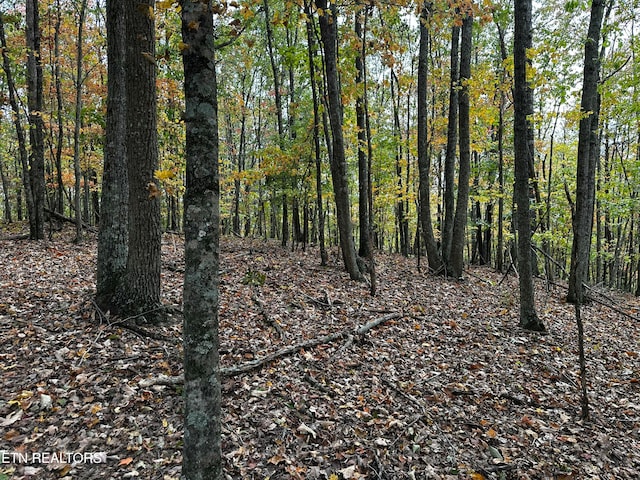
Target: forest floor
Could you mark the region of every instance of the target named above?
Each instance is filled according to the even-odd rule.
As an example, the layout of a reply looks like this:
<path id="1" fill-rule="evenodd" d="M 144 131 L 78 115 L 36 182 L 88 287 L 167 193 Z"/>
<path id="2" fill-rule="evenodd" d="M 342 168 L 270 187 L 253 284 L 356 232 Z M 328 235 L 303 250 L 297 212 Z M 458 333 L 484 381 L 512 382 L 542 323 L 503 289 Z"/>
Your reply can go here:
<path id="1" fill-rule="evenodd" d="M 616 301 L 618 312 L 594 302 L 583 308 L 591 411 L 590 421 L 581 421 L 576 330 L 573 306 L 564 303 L 564 288 L 537 282 L 538 310 L 550 333 L 532 334 L 518 328 L 517 280 L 486 268 L 471 267 L 461 282 L 417 272 L 416 260 L 388 254 L 377 254 L 378 294 L 371 298 L 366 284 L 348 280 L 334 251 L 328 267 L 320 267 L 317 249 L 291 251 L 271 242 L 223 237 L 221 248 L 221 361 L 224 368 L 240 365 L 306 340 L 355 329 L 383 316 L 387 320 L 360 337 L 345 337 L 274 360 L 253 371 L 223 379 L 223 462 L 228 479 L 640 479 L 640 355 L 637 299 L 608 291 L 608 302 Z M 71 244 L 71 233 L 38 243 L 20 240 L 0 241 L 0 479 L 180 478 L 183 408 L 180 385 L 149 385 L 147 381 L 181 374 L 181 317 L 176 313 L 170 322 L 153 330 L 159 338 L 143 337 L 96 312 L 92 304 L 96 251 L 95 238 L 82 245 Z M 183 246 L 180 236 L 163 236 L 163 302 L 181 309 Z"/>

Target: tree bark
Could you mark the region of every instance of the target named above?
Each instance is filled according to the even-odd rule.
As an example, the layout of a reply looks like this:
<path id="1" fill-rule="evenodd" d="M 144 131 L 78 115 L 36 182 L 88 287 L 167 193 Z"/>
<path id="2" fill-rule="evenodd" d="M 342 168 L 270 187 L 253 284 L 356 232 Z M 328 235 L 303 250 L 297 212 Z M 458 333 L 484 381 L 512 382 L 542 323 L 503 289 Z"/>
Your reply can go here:
<path id="1" fill-rule="evenodd" d="M 13 120 L 17 138 L 21 171 L 21 177 L 30 225 L 30 231 L 36 227 L 32 226 L 31 219 L 34 218 L 34 203 L 29 173 L 29 158 L 25 133 L 22 125 L 20 108 L 18 104 L 17 92 L 10 60 L 8 56 L 3 14 L 0 12 L 0 44 L 2 52 L 3 64 L 3 69 L 5 73 L 9 95 L 9 100 L 13 115 Z M 18 189 L 17 198 L 17 212 L 18 220 L 22 220 L 22 192 Z"/>
<path id="2" fill-rule="evenodd" d="M 64 214 L 64 186 L 62 174 L 62 154 L 64 138 L 63 109 L 63 96 L 61 80 L 60 51 L 61 10 L 59 0 L 56 0 L 56 21 L 54 27 L 54 60 L 53 73 L 55 85 L 56 97 L 56 116 L 57 130 L 55 150 L 55 159 L 56 181 L 55 209 L 59 214 Z"/>
<path id="3" fill-rule="evenodd" d="M 455 278 L 462 277 L 464 266 L 464 249 L 466 237 L 467 211 L 468 211 L 471 165 L 470 150 L 469 100 L 468 81 L 471 75 L 471 61 L 473 17 L 469 13 L 463 17 L 461 41 L 459 79 L 460 89 L 458 94 L 459 148 L 459 168 L 458 187 L 455 212 L 452 232 L 448 266 L 448 273 Z"/>
<path id="4" fill-rule="evenodd" d="M 442 256 L 445 267 L 445 274 L 448 274 L 449 262 L 453 232 L 455 205 L 455 165 L 457 138 L 458 117 L 459 58 L 459 49 L 460 27 L 455 24 L 452 28 L 450 63 L 450 83 L 447 136 L 447 140 L 444 169 L 444 219 L 442 229 L 442 240 L 441 244 Z"/>
<path id="5" fill-rule="evenodd" d="M 432 272 L 440 272 L 443 267 L 442 257 L 438 251 L 437 243 L 435 239 L 431 217 L 430 196 L 431 161 L 429 153 L 428 124 L 427 126 L 428 108 L 427 94 L 428 90 L 428 79 L 429 25 L 432 3 L 428 2 L 423 7 L 420 17 L 420 36 L 417 81 L 417 146 L 419 181 L 419 203 L 420 207 L 419 214 L 421 229 L 425 245 L 429 267 Z"/>
<path id="6" fill-rule="evenodd" d="M 369 239 L 370 231 L 369 216 L 369 181 L 366 121 L 365 102 L 364 98 L 366 94 L 365 85 L 365 35 L 362 23 L 366 24 L 367 12 L 367 6 L 357 8 L 354 21 L 356 37 L 360 43 L 359 51 L 355 58 L 357 95 L 356 100 L 356 113 L 358 148 L 358 175 L 359 193 L 358 202 L 359 224 L 359 247 L 358 254 L 362 257 L 370 257 L 369 247 L 371 243 Z"/>
<path id="7" fill-rule="evenodd" d="M 108 0 L 106 7 L 107 49 L 108 69 L 107 94 L 106 139 L 104 149 L 104 160 L 101 205 L 98 240 L 96 289 L 96 303 L 104 311 L 111 311 L 115 313 L 118 309 L 116 297 L 125 274 L 128 254 L 128 199 L 129 193 L 127 171 L 127 155 L 125 143 L 126 129 L 125 41 L 125 26 L 124 22 L 125 8 L 123 0 Z"/>
<path id="8" fill-rule="evenodd" d="M 573 221 L 573 240 L 567 301 L 580 304 L 584 303 L 584 290 L 583 285 L 587 279 L 592 232 L 595 195 L 595 175 L 600 144 L 598 131 L 599 113 L 598 89 L 600 62 L 599 55 L 600 34 L 605 6 L 603 0 L 592 0 L 590 23 L 584 49 L 584 61 L 583 84 L 581 104 L 581 118 L 579 128 L 576 179 L 575 214 Z"/>
<path id="9" fill-rule="evenodd" d="M 514 43 L 514 138 L 515 172 L 514 195 L 516 206 L 516 215 L 520 308 L 520 326 L 528 330 L 541 331 L 545 330 L 544 324 L 538 318 L 535 307 L 533 278 L 531 260 L 531 234 L 530 213 L 529 176 L 530 156 L 534 154 L 530 149 L 529 139 L 530 117 L 533 113 L 533 92 L 527 80 L 527 73 L 529 62 L 527 58 L 527 51 L 532 45 L 531 25 L 532 21 L 532 0 L 515 0 L 514 14 L 515 20 Z"/>
<path id="10" fill-rule="evenodd" d="M 75 113 L 74 136 L 73 142 L 74 148 L 74 155 L 73 159 L 75 183 L 75 206 L 76 236 L 74 241 L 79 244 L 83 239 L 81 199 L 80 138 L 82 119 L 82 114 L 83 56 L 83 37 L 87 0 L 82 0 L 80 7 L 78 26 L 76 69 L 75 88 Z M 89 223 L 89 217 L 85 218 Z"/>
<path id="11" fill-rule="evenodd" d="M 6 222 L 10 224 L 13 220 L 12 218 L 10 196 L 10 188 L 8 179 L 5 170 L 2 158 L 0 158 L 0 178 L 2 185 L 3 194 L 4 212 L 4 218 Z"/>
<path id="12" fill-rule="evenodd" d="M 129 247 L 124 288 L 121 293 L 123 314 L 136 315 L 144 313 L 147 320 L 153 322 L 161 318 L 160 303 L 161 231 L 160 202 L 160 192 L 154 177 L 158 162 L 157 134 L 155 48 L 155 35 L 154 18 L 152 13 L 154 0 L 146 0 L 141 3 L 137 0 L 126 0 L 126 50 L 125 61 L 127 119 L 126 142 L 128 179 L 129 183 Z"/>
<path id="13" fill-rule="evenodd" d="M 353 229 L 351 217 L 351 207 L 347 177 L 347 171 L 343 130 L 343 122 L 342 101 L 337 68 L 337 8 L 334 2 L 328 9 L 326 0 L 317 0 L 315 5 L 324 12 L 319 17 L 319 21 L 325 56 L 325 70 L 328 98 L 330 123 L 333 142 L 333 154 L 331 158 L 331 169 L 335 200 L 340 244 L 345 267 L 351 278 L 359 281 L 362 277 L 357 260 L 357 255 L 353 238 Z"/>
<path id="14" fill-rule="evenodd" d="M 187 480 L 218 480 L 223 478 L 221 447 L 221 398 L 218 327 L 219 291 L 219 204 L 217 86 L 216 81 L 213 19 L 210 9 L 210 1 L 182 0 L 182 38 L 186 47 L 183 53 L 184 74 L 187 176 L 184 203 L 185 256 L 184 303 L 184 332 L 185 412 L 182 475 Z"/>
<path id="15" fill-rule="evenodd" d="M 44 212 L 46 191 L 44 173 L 44 124 L 42 115 L 43 103 L 43 76 L 41 60 L 39 13 L 38 0 L 26 0 L 26 9 L 27 65 L 27 93 L 28 97 L 30 150 L 29 157 L 29 175 L 33 200 L 33 209 L 30 213 L 30 238 L 34 240 L 44 239 Z"/>

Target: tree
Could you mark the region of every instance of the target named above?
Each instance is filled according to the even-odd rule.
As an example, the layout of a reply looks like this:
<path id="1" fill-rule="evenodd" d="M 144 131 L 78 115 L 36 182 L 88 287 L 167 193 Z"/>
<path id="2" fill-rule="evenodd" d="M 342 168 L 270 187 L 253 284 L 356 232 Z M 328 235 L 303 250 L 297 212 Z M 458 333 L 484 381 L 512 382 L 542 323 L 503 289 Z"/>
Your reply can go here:
<path id="1" fill-rule="evenodd" d="M 83 64 L 83 38 L 85 18 L 86 14 L 87 0 L 81 0 L 78 24 L 78 32 L 77 49 L 75 87 L 75 113 L 74 136 L 74 166 L 75 188 L 75 210 L 76 236 L 75 240 L 78 244 L 83 238 L 81 201 L 81 194 L 80 190 L 81 182 L 80 153 L 80 137 L 82 122 L 82 106 Z"/>
<path id="2" fill-rule="evenodd" d="M 125 56 L 125 7 L 124 0 L 110 0 L 106 6 L 107 50 L 108 70 L 106 127 L 101 205 L 98 240 L 96 289 L 96 303 L 102 310 L 115 312 L 119 310 L 117 296 L 121 289 L 121 283 L 126 271 L 128 252 L 128 187 L 126 145 L 126 113 Z"/>
<path id="3" fill-rule="evenodd" d="M 430 158 L 427 122 L 428 112 L 428 103 L 427 99 L 428 87 L 428 75 L 429 19 L 431 14 L 432 2 L 426 2 L 423 6 L 420 16 L 419 28 L 420 32 L 417 81 L 417 147 L 419 178 L 419 213 L 421 229 L 427 253 L 427 258 L 431 271 L 437 272 L 441 270 L 443 266 L 442 259 L 438 251 L 431 218 L 430 183 L 431 160 Z"/>
<path id="4" fill-rule="evenodd" d="M 457 131 L 458 125 L 458 111 L 459 103 L 458 99 L 459 87 L 459 49 L 460 25 L 454 24 L 451 30 L 450 71 L 449 102 L 447 118 L 447 139 L 444 170 L 444 198 L 443 202 L 444 218 L 442 229 L 442 256 L 445 267 L 445 273 L 448 274 L 449 262 L 453 232 L 455 208 L 455 160 L 458 135 Z"/>
<path id="5" fill-rule="evenodd" d="M 533 112 L 533 91 L 529 83 L 527 75 L 529 64 L 527 53 L 532 44 L 532 0 L 514 0 L 514 15 L 515 19 L 514 42 L 514 137 L 515 171 L 514 194 L 516 209 L 517 247 L 520 302 L 520 326 L 526 329 L 536 331 L 545 331 L 544 325 L 538 317 L 535 308 L 531 247 L 529 168 L 533 163 L 529 158 L 533 155 L 532 146 L 529 141 L 531 125 L 530 116 Z"/>
<path id="6" fill-rule="evenodd" d="M 343 130 L 343 122 L 342 99 L 337 66 L 337 6 L 333 2 L 328 8 L 326 0 L 317 0 L 316 4 L 320 13 L 319 22 L 325 57 L 325 70 L 331 131 L 333 143 L 333 149 L 331 159 L 331 170 L 335 199 L 339 234 L 343 260 L 347 271 L 352 279 L 357 280 L 362 278 L 358 263 L 358 259 L 353 238 L 353 227 L 351 217 L 351 207 L 347 177 L 347 171 Z"/>
<path id="7" fill-rule="evenodd" d="M 316 205 L 318 221 L 318 239 L 322 266 L 327 265 L 328 257 L 325 245 L 325 223 L 322 196 L 322 166 L 320 140 L 320 102 L 318 96 L 315 61 L 316 53 L 314 30 L 314 26 L 312 21 L 310 1 L 305 0 L 304 5 L 304 12 L 306 16 L 307 50 L 310 80 L 312 93 L 313 107 L 313 134 L 315 174 Z"/>
<path id="8" fill-rule="evenodd" d="M 146 0 L 141 3 L 136 0 L 127 0 L 125 4 L 125 78 L 126 100 L 126 152 L 129 189 L 129 222 L 127 267 L 120 302 L 123 314 L 132 315 L 145 314 L 147 320 L 154 320 L 160 317 L 161 219 L 160 214 L 160 191 L 153 176 L 158 165 L 157 136 L 155 42 L 155 32 L 153 6 L 155 0 Z"/>
<path id="9" fill-rule="evenodd" d="M 595 198 L 595 177 L 598 161 L 600 145 L 598 130 L 599 126 L 599 103 L 598 88 L 600 64 L 599 53 L 600 34 L 605 6 L 603 0 L 593 0 L 588 32 L 584 47 L 584 66 L 582 96 L 580 108 L 581 114 L 579 129 L 576 180 L 575 212 L 573 219 L 573 241 L 571 255 L 571 265 L 567 301 L 582 304 L 584 300 L 584 290 L 583 285 L 587 280 L 592 233 Z"/>
<path id="10" fill-rule="evenodd" d="M 464 249 L 466 237 L 467 212 L 469 200 L 470 161 L 469 91 L 468 84 L 471 74 L 472 37 L 473 18 L 471 13 L 465 13 L 462 23 L 461 33 L 460 62 L 459 76 L 460 80 L 460 90 L 458 94 L 459 152 L 459 165 L 458 188 L 455 213 L 453 220 L 450 251 L 448 257 L 448 273 L 455 278 L 460 278 L 463 272 L 464 264 Z"/>
<path id="11" fill-rule="evenodd" d="M 46 191 L 44 173 L 44 143 L 43 136 L 44 132 L 43 113 L 43 76 L 41 58 L 41 37 L 38 4 L 38 0 L 26 0 L 26 34 L 28 54 L 27 59 L 27 85 L 29 116 L 29 137 L 30 141 L 29 164 L 29 176 L 33 201 L 33 210 L 29 212 L 30 238 L 35 240 L 44 239 L 44 219 L 45 197 Z"/>
<path id="12" fill-rule="evenodd" d="M 354 26 L 355 34 L 360 44 L 355 60 L 357 93 L 356 102 L 356 107 L 358 163 L 358 173 L 359 195 L 358 200 L 359 222 L 359 231 L 360 237 L 358 254 L 362 257 L 367 257 L 371 254 L 369 250 L 371 242 L 370 235 L 369 191 L 370 187 L 369 160 L 367 152 L 367 139 L 365 97 L 366 96 L 365 67 L 366 58 L 365 57 L 366 47 L 365 39 L 366 21 L 368 17 L 368 7 L 357 8 L 355 13 Z"/>
<path id="13" fill-rule="evenodd" d="M 14 126 L 18 142 L 19 157 L 22 174 L 21 177 L 25 195 L 29 220 L 30 230 L 35 232 L 36 228 L 33 219 L 35 219 L 35 212 L 34 200 L 29 170 L 29 157 L 26 138 L 22 122 L 17 89 L 8 53 L 7 43 L 5 29 L 5 15 L 0 12 L 0 46 L 2 51 L 3 65 L 3 69 L 5 73 Z M 21 219 L 21 210 L 20 195 L 18 195 L 18 218 Z"/>
<path id="14" fill-rule="evenodd" d="M 185 419 L 184 432 L 183 477 L 189 480 L 217 480 L 222 478 L 219 345 L 218 332 L 219 266 L 219 199 L 217 93 L 213 21 L 210 1 L 182 0 L 182 37 L 185 48 L 183 52 L 185 103 L 187 180 L 185 198 L 184 226 L 185 230 L 184 329 Z"/>

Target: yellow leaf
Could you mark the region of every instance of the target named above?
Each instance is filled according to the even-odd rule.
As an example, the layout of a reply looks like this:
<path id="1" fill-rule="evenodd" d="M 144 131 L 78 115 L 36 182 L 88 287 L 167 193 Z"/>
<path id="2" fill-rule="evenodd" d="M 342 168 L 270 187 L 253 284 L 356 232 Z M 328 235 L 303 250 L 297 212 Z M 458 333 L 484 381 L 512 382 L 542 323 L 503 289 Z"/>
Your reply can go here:
<path id="1" fill-rule="evenodd" d="M 175 172 L 171 170 L 156 170 L 154 174 L 154 177 L 159 180 L 163 181 L 174 178 L 175 176 Z"/>
<path id="2" fill-rule="evenodd" d="M 491 428 L 485 433 L 491 438 L 495 438 L 497 436 L 497 432 L 492 428 Z"/>
<path id="3" fill-rule="evenodd" d="M 337 475 L 334 473 L 332 474 L 331 474 L 328 480 L 339 480 Z"/>
<path id="4" fill-rule="evenodd" d="M 470 475 L 471 479 L 476 480 L 485 480 L 485 476 L 480 473 L 475 473 L 475 472 Z"/>
<path id="5" fill-rule="evenodd" d="M 181 52 L 189 48 L 189 44 L 183 42 L 179 42 L 178 47 Z"/>
<path id="6" fill-rule="evenodd" d="M 101 406 L 97 404 L 96 404 L 92 406 L 91 411 L 92 414 L 95 414 L 101 410 Z"/>

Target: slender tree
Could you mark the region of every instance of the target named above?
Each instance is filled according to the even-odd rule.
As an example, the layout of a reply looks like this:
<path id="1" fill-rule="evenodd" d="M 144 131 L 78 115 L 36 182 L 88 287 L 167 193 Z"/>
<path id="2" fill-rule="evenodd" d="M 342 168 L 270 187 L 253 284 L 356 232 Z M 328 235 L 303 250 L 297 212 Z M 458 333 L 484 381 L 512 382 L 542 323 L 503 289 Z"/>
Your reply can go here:
<path id="1" fill-rule="evenodd" d="M 462 21 L 461 36 L 459 78 L 460 90 L 458 94 L 459 154 L 458 188 L 455 212 L 453 222 L 450 250 L 448 258 L 448 273 L 456 279 L 462 276 L 464 265 L 464 249 L 466 242 L 466 228 L 469 197 L 471 165 L 470 150 L 470 135 L 469 112 L 470 108 L 468 83 L 471 73 L 472 34 L 473 20 L 472 13 L 466 13 Z"/>
<path id="2" fill-rule="evenodd" d="M 347 177 L 347 171 L 343 130 L 343 120 L 342 99 L 337 66 L 337 6 L 333 2 L 329 7 L 326 0 L 317 0 L 316 5 L 322 13 L 318 16 L 325 57 L 325 69 L 330 123 L 333 145 L 331 160 L 331 170 L 336 206 L 337 220 L 343 260 L 347 271 L 352 279 L 361 279 L 362 275 L 359 268 L 357 255 L 353 238 L 353 227 L 351 217 L 351 205 Z"/>
<path id="3" fill-rule="evenodd" d="M 184 307 L 184 333 L 185 415 L 182 477 L 188 480 L 217 480 L 222 478 L 220 383 L 218 324 L 219 286 L 219 202 L 217 90 L 215 64 L 215 40 L 210 1 L 182 0 L 182 38 L 186 47 L 183 53 L 185 102 L 187 182 L 184 204 L 185 252 Z"/>
<path id="4" fill-rule="evenodd" d="M 460 26 L 456 24 L 452 27 L 451 34 L 450 65 L 450 77 L 449 104 L 447 118 L 447 140 L 444 169 L 444 186 L 443 199 L 444 219 L 442 229 L 442 255 L 446 270 L 448 270 L 452 239 L 455 209 L 455 168 L 456 150 L 458 135 L 457 131 L 458 125 L 458 117 L 459 67 Z"/>
<path id="5" fill-rule="evenodd" d="M 514 136 L 515 172 L 514 195 L 516 206 L 516 217 L 518 260 L 520 304 L 520 326 L 528 330 L 545 331 L 545 326 L 537 316 L 535 304 L 532 266 L 531 241 L 529 176 L 530 156 L 534 154 L 529 143 L 530 117 L 533 112 L 533 91 L 528 81 L 527 74 L 529 63 L 527 52 L 532 46 L 532 0 L 514 0 L 514 15 L 515 19 L 514 44 Z"/>
<path id="6" fill-rule="evenodd" d="M 320 101 L 318 97 L 318 93 L 315 62 L 316 52 L 313 19 L 311 15 L 311 8 L 309 0 L 305 0 L 304 7 L 306 18 L 307 48 L 310 81 L 312 90 L 313 108 L 313 131 L 314 153 L 315 175 L 316 205 L 318 221 L 318 235 L 321 263 L 322 266 L 327 265 L 328 257 L 325 245 L 325 224 L 324 211 L 322 197 L 322 166 L 320 140 Z"/>
<path id="7" fill-rule="evenodd" d="M 5 73 L 14 126 L 18 142 L 18 146 L 22 184 L 24 191 L 30 227 L 30 231 L 35 231 L 35 225 L 32 219 L 35 218 L 34 210 L 35 210 L 29 171 L 29 157 L 26 137 L 22 123 L 16 83 L 15 82 L 10 60 L 7 52 L 8 52 L 5 30 L 5 19 L 4 14 L 0 12 L 0 44 L 3 61 L 3 69 Z M 22 212 L 21 195 L 19 189 L 17 207 L 18 219 L 22 221 Z"/>
<path id="8" fill-rule="evenodd" d="M 76 233 L 75 242 L 79 243 L 83 240 L 83 236 L 81 202 L 81 179 L 80 156 L 80 136 L 82 124 L 82 110 L 83 106 L 82 102 L 83 72 L 83 44 L 84 26 L 86 14 L 87 0 L 82 0 L 81 2 L 78 23 L 78 36 L 76 48 L 77 48 L 75 88 L 75 113 L 74 136 L 73 142 L 74 150 L 74 158 L 73 162 L 74 166 L 75 188 L 75 213 Z"/>
<path id="9" fill-rule="evenodd" d="M 430 270 L 434 272 L 440 272 L 443 267 L 442 259 L 439 253 L 433 230 L 431 215 L 430 189 L 431 167 L 431 162 L 429 151 L 428 127 L 427 123 L 428 113 L 428 103 L 427 96 L 428 90 L 429 40 L 429 21 L 431 13 L 432 2 L 425 2 L 421 11 L 419 24 L 420 36 L 417 81 L 417 147 L 419 178 L 419 218 Z"/>
<path id="10" fill-rule="evenodd" d="M 366 92 L 365 87 L 365 36 L 366 22 L 368 15 L 368 7 L 364 6 L 356 9 L 354 22 L 355 35 L 361 45 L 355 58 L 357 95 L 356 100 L 356 113 L 358 148 L 358 173 L 359 195 L 358 200 L 359 222 L 359 231 L 360 237 L 358 254 L 362 257 L 370 256 L 369 247 L 371 243 L 369 237 L 370 233 L 369 214 L 369 181 L 370 177 L 368 169 L 369 164 L 367 146 L 367 137 L 365 103 Z"/>
<path id="11" fill-rule="evenodd" d="M 583 285 L 587 280 L 592 233 L 595 198 L 595 177 L 598 161 L 600 144 L 598 130 L 599 113 L 598 88 L 600 64 L 599 55 L 600 34 L 605 7 L 605 0 L 593 0 L 589 26 L 584 48 L 584 65 L 580 123 L 579 128 L 576 179 L 575 214 L 573 220 L 573 238 L 569 284 L 567 301 L 582 304 L 584 299 L 584 290 Z"/>

